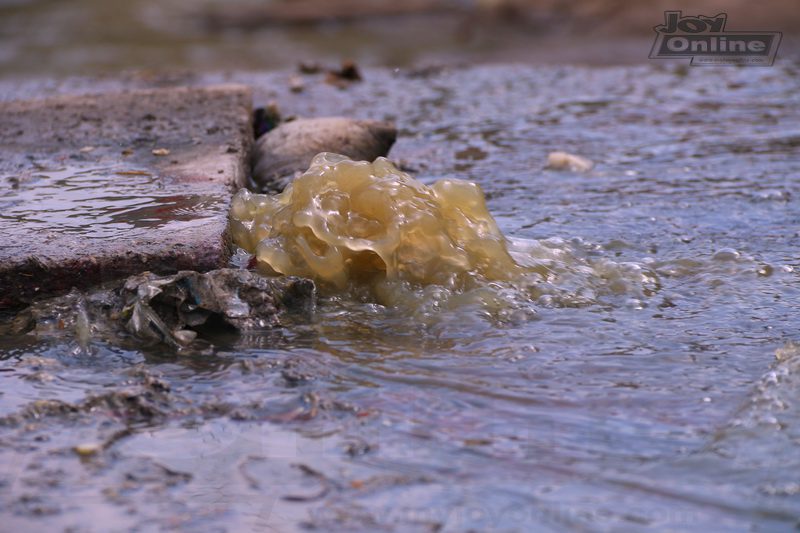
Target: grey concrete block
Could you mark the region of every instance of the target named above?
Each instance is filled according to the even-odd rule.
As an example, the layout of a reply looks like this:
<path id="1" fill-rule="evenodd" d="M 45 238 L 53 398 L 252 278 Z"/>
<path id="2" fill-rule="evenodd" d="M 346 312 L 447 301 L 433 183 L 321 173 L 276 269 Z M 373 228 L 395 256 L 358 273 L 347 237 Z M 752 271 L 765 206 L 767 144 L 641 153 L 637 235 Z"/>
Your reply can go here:
<path id="1" fill-rule="evenodd" d="M 203 271 L 221 267 L 228 261 L 227 212 L 231 193 L 246 182 L 252 142 L 250 89 L 244 86 L 230 85 L 201 88 L 170 88 L 0 103 L 0 309 L 23 306 L 39 295 L 49 295 L 135 274 L 147 270 L 163 274 L 189 269 Z"/>

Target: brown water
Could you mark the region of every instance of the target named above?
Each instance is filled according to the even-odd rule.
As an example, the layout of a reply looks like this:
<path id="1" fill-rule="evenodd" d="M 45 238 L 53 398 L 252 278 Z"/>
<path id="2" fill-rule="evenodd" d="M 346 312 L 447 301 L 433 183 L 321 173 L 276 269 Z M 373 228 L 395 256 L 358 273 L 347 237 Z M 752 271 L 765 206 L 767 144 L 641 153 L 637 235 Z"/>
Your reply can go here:
<path id="1" fill-rule="evenodd" d="M 480 306 L 440 308 L 425 321 L 404 309 L 331 292 L 321 300 L 315 315 L 277 331 L 220 339 L 213 350 L 182 353 L 117 347 L 90 340 L 86 353 L 70 330 L 49 338 L 0 339 L 2 515 L 6 527 L 103 529 L 294 530 L 313 525 L 322 530 L 577 531 L 641 530 L 784 531 L 797 526 L 800 515 L 800 388 L 797 311 L 799 303 L 800 78 L 794 65 L 765 69 L 680 69 L 641 67 L 605 69 L 499 67 L 419 72 L 367 71 L 364 82 L 342 91 L 309 76 L 304 93 L 291 94 L 285 83 L 289 73 L 208 75 L 202 81 L 233 80 L 253 84 L 260 105 L 276 97 L 287 114 L 350 116 L 397 121 L 402 133 L 391 155 L 428 187 L 440 179 L 466 179 L 480 184 L 497 225 L 513 246 L 546 257 L 562 275 L 541 284 L 541 295 L 509 314 L 491 314 Z M 597 162 L 587 174 L 544 169 L 548 153 L 558 150 L 579 154 Z M 31 82 L 30 92 L 58 92 L 88 85 L 76 78 L 52 87 Z M 104 443 L 103 451 L 82 459 L 71 448 L 82 443 Z M 88 88 L 99 91 L 111 82 L 94 82 Z"/>

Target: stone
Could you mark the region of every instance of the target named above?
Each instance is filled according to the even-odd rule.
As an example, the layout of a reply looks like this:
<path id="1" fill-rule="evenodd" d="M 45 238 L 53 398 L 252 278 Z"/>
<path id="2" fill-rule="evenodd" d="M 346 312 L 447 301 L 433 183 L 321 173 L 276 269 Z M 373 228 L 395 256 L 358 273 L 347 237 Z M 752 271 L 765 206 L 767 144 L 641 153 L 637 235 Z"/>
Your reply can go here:
<path id="1" fill-rule="evenodd" d="M 547 164 L 545 168 L 553 170 L 568 170 L 574 172 L 587 172 L 592 169 L 594 165 L 593 161 L 578 155 L 560 151 L 548 153 Z"/>
<path id="2" fill-rule="evenodd" d="M 146 272 L 84 292 L 75 289 L 66 295 L 40 300 L 17 314 L 17 318 L 0 323 L 0 332 L 9 335 L 35 334 L 38 338 L 71 338 L 77 342 L 80 353 L 90 353 L 89 345 L 95 340 L 120 345 L 126 345 L 132 334 L 141 344 L 164 344 L 177 349 L 194 344 L 196 338 L 219 331 L 235 331 L 246 332 L 280 327 L 286 317 L 311 317 L 316 307 L 316 286 L 311 280 L 289 276 L 265 277 L 246 269 L 223 268 L 207 272 L 183 271 L 165 277 Z"/>
<path id="3" fill-rule="evenodd" d="M 210 328 L 226 327 L 239 331 L 266 329 L 279 326 L 281 317 L 287 313 L 297 313 L 308 316 L 312 313 L 316 303 L 316 289 L 313 281 L 290 276 L 264 277 L 252 271 L 241 269 L 220 269 L 205 273 L 184 270 L 175 275 L 162 277 L 147 273 L 129 278 L 119 292 L 122 299 L 119 315 L 125 322 L 127 330 L 143 340 L 153 340 L 178 348 L 195 340 L 196 334 Z"/>
<path id="4" fill-rule="evenodd" d="M 255 164 L 253 178 L 258 187 L 265 191 L 281 191 L 290 183 L 297 173 L 307 170 L 313 158 L 321 152 L 330 152 L 344 155 L 355 160 L 374 161 L 377 157 L 386 156 L 397 138 L 397 130 L 392 123 L 370 120 L 360 120 L 337 117 L 318 118 L 298 119 L 284 123 L 261 136 L 257 143 L 254 155 Z"/>
<path id="5" fill-rule="evenodd" d="M 140 90 L 0 103 L 0 311 L 22 307 L 41 295 L 53 295 L 146 271 L 164 274 L 185 270 L 205 271 L 224 266 L 228 258 L 227 213 L 231 193 L 246 183 L 252 144 L 252 108 L 250 88 L 239 85 L 222 85 L 203 88 L 175 88 Z"/>

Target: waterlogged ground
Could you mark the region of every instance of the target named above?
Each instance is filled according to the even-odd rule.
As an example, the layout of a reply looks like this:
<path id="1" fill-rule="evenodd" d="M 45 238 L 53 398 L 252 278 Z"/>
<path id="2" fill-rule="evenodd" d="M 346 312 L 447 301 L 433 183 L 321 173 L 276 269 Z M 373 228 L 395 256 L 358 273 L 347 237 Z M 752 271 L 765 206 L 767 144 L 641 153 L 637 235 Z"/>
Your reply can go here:
<path id="1" fill-rule="evenodd" d="M 505 531 L 736 530 L 783 531 L 796 527 L 800 518 L 800 355 L 799 347 L 800 263 L 800 75 L 794 65 L 760 69 L 653 67 L 602 69 L 496 67 L 447 71 L 366 72 L 366 81 L 341 91 L 309 76 L 302 94 L 288 93 L 288 73 L 210 76 L 188 80 L 195 83 L 230 80 L 254 84 L 259 104 L 276 98 L 285 114 L 350 116 L 396 120 L 402 134 L 391 156 L 426 183 L 452 176 L 479 182 L 503 232 L 551 259 L 554 276 L 528 305 L 503 313 L 467 306 L 422 316 L 340 298 L 323 299 L 315 315 L 268 334 L 215 338 L 216 349 L 175 354 L 167 350 L 121 348 L 90 341 L 88 354 L 66 330 L 59 339 L 0 338 L 0 501 L 5 528 L 96 530 L 224 530 Z M 595 160 L 597 167 L 585 174 L 543 169 L 548 151 L 570 151 Z M 14 85 L 30 94 L 111 87 L 117 82 L 72 80 L 52 85 Z"/>

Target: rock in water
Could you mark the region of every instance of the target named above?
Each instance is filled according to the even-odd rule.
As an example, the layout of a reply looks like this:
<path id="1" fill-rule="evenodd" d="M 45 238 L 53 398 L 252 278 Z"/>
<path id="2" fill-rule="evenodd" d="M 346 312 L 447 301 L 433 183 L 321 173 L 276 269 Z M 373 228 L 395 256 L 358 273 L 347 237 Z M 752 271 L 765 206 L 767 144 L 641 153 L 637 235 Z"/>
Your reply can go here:
<path id="1" fill-rule="evenodd" d="M 4 324 L 0 320 L 0 333 L 18 335 L 31 332 L 40 337 L 73 337 L 85 352 L 91 335 L 99 340 L 116 344 L 133 335 L 141 341 L 163 343 L 176 348 L 191 344 L 196 338 L 221 327 L 243 331 L 267 329 L 281 325 L 281 320 L 287 313 L 305 315 L 312 313 L 316 303 L 316 289 L 313 281 L 294 277 L 267 278 L 248 270 L 220 269 L 205 273 L 183 271 L 171 276 L 159 276 L 149 272 L 130 277 L 120 285 L 110 286 L 84 294 L 75 289 L 67 295 L 37 302 Z"/>
<path id="2" fill-rule="evenodd" d="M 128 279 L 121 290 L 122 304 L 121 317 L 128 318 L 127 329 L 139 338 L 156 340 L 176 347 L 189 343 L 205 328 L 223 324 L 240 331 L 280 326 L 280 316 L 288 311 L 309 312 L 313 309 L 315 298 L 315 286 L 313 281 L 294 277 L 266 278 L 251 271 L 235 269 L 221 269 L 205 273 L 184 271 L 172 276 L 158 276 L 151 273 L 145 273 Z"/>
<path id="3" fill-rule="evenodd" d="M 299 119 L 285 123 L 263 135 L 258 141 L 254 156 L 255 160 L 253 179 L 262 191 L 282 191 L 295 176 L 308 168 L 314 156 L 322 152 L 332 152 L 344 155 L 354 160 L 374 161 L 377 157 L 386 156 L 396 139 L 397 131 L 393 124 L 379 121 L 349 119 L 338 117 Z"/>

